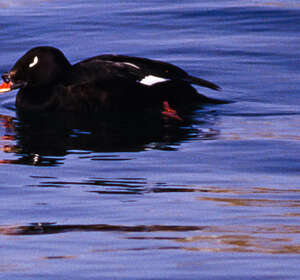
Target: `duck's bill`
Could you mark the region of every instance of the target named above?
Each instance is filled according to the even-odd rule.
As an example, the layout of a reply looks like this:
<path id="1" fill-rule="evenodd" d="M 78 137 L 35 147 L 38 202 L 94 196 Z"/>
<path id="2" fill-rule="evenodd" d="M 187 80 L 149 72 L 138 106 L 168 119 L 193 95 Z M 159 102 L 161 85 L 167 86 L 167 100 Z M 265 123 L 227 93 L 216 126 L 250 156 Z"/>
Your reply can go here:
<path id="1" fill-rule="evenodd" d="M 12 90 L 13 89 L 12 84 L 12 82 L 7 82 L 9 83 L 3 82 L 0 86 L 0 93 L 8 92 Z"/>

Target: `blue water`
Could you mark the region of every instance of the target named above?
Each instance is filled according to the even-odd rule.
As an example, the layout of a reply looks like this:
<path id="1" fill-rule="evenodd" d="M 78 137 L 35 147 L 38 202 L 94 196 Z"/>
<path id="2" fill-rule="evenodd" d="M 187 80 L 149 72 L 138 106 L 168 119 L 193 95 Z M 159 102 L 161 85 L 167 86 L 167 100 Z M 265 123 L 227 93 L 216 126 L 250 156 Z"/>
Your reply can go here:
<path id="1" fill-rule="evenodd" d="M 247 1 L 139 1 L 53 0 L 3 0 L 0 4 L 1 27 L 0 72 L 5 72 L 30 48 L 40 45 L 49 45 L 61 48 L 72 63 L 101 53 L 117 53 L 158 59 L 174 63 L 192 74 L 213 81 L 224 89 L 217 93 L 198 88 L 205 95 L 236 101 L 230 104 L 205 106 L 193 112 L 187 122 L 175 127 L 163 125 L 147 120 L 104 121 L 88 116 L 80 116 L 71 120 L 63 117 L 24 119 L 17 116 L 14 109 L 15 92 L 0 95 L 0 279 L 291 279 L 299 279 L 300 229 L 300 191 L 299 187 L 300 153 L 300 112 L 299 45 L 300 5 L 294 0 L 278 1 L 251 0 Z"/>

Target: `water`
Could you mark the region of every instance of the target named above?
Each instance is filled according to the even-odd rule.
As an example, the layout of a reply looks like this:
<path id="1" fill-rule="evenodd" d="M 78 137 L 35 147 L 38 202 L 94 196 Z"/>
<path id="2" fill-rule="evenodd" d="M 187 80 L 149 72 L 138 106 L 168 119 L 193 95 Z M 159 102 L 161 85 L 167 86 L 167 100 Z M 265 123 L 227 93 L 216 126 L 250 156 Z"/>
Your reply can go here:
<path id="1" fill-rule="evenodd" d="M 236 101 L 231 104 L 204 107 L 194 111 L 186 122 L 178 126 L 166 125 L 146 119 L 100 120 L 90 116 L 71 118 L 59 116 L 26 119 L 16 116 L 14 108 L 15 93 L 0 95 L 0 193 L 0 279 L 245 279 L 298 279 L 300 244 L 300 199 L 299 180 L 300 160 L 299 67 L 299 5 L 297 1 L 192 1 L 116 1 L 105 2 L 75 0 L 71 2 L 65 0 L 47 1 L 31 0 L 25 1 L 5 0 L 0 3 L 1 24 L 0 73 L 5 72 L 31 47 L 39 45 L 51 45 L 62 49 L 72 63 L 100 53 L 119 53 L 165 60 L 177 64 L 192 74 L 215 82 L 224 89 L 218 93 L 199 88 L 205 95 Z"/>

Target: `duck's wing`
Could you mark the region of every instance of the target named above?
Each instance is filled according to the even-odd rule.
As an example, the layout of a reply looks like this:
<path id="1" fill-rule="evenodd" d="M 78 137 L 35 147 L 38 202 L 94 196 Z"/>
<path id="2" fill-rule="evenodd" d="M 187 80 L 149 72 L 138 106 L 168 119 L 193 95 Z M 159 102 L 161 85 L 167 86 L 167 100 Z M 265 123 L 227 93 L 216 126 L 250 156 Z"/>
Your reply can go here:
<path id="1" fill-rule="evenodd" d="M 90 83 L 103 81 L 108 82 L 110 81 L 113 82 L 115 81 L 120 83 L 124 81 L 136 83 L 143 79 L 143 77 L 146 75 L 140 71 L 137 67 L 122 62 L 118 62 L 107 60 L 103 60 L 95 56 L 94 58 L 82 61 L 72 66 L 72 70 L 70 71 L 69 76 L 68 82 L 71 83 L 81 84 L 82 83 Z"/>
<path id="2" fill-rule="evenodd" d="M 102 55 L 90 58 L 81 62 L 82 63 L 89 63 L 100 60 L 108 63 L 113 62 L 120 73 L 129 73 L 134 76 L 137 77 L 139 82 L 146 85 L 152 85 L 161 82 L 169 80 L 179 80 L 205 87 L 215 90 L 219 90 L 221 88 L 219 86 L 209 81 L 189 75 L 189 74 L 180 68 L 172 64 L 160 61 L 143 58 L 121 55 L 113 55 L 109 54 L 107 55 Z"/>

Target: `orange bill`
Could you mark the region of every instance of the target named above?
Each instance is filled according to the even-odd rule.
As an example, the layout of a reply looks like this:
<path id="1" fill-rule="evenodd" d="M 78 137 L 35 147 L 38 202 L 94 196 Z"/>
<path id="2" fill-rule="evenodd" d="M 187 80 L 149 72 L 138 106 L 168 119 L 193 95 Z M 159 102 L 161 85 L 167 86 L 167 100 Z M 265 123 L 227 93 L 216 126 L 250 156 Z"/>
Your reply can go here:
<path id="1" fill-rule="evenodd" d="M 7 92 L 12 90 L 11 87 L 12 83 L 10 81 L 9 83 L 3 82 L 0 86 L 0 93 L 2 93 Z"/>

